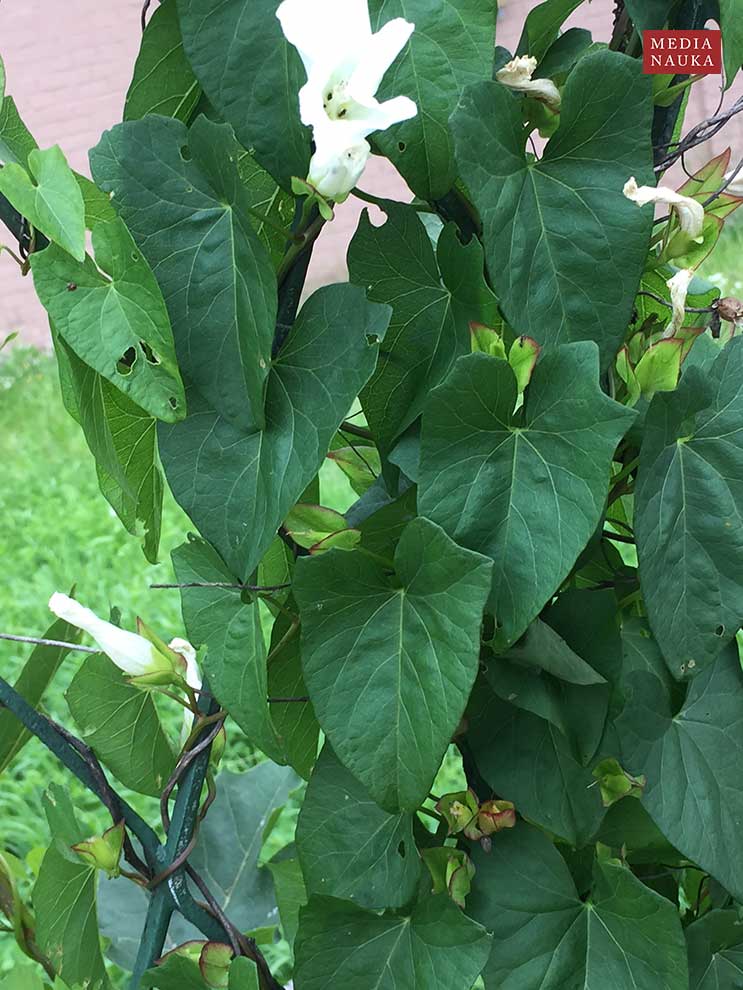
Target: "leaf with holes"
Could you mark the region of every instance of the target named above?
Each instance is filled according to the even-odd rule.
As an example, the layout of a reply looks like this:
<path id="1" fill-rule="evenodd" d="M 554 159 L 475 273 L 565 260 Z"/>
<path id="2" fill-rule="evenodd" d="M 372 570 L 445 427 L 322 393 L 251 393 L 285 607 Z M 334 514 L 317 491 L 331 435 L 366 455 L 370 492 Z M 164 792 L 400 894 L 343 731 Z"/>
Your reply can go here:
<path id="1" fill-rule="evenodd" d="M 114 195 L 114 202 L 155 273 L 170 313 L 180 368 L 187 386 L 198 390 L 203 398 L 230 423 L 242 429 L 261 427 L 265 420 L 263 407 L 277 312 L 276 281 L 268 254 L 253 228 L 253 198 L 240 176 L 238 162 L 243 152 L 229 127 L 199 117 L 189 131 L 180 121 L 155 116 L 121 125 L 106 133 L 90 157 L 97 184 Z"/>
<path id="2" fill-rule="evenodd" d="M 174 495 L 208 541 L 215 547 L 234 574 L 245 580 L 259 563 L 288 512 L 316 476 L 337 429 L 376 365 L 377 340 L 383 336 L 389 320 L 390 308 L 367 302 L 363 291 L 347 284 L 321 288 L 305 303 L 290 334 L 272 366 L 267 388 L 265 431 L 241 431 L 219 416 L 198 393 L 188 391 L 189 416 L 184 423 L 160 430 L 161 457 Z"/>
<path id="3" fill-rule="evenodd" d="M 74 175 L 70 168 L 62 151 L 57 145 L 47 150 L 32 149 L 27 156 L 27 169 L 13 161 L 6 163 L 0 171 L 0 192 L 29 223 L 79 262 L 85 259 L 85 210 L 83 198 Z"/>
<path id="4" fill-rule="evenodd" d="M 156 421 L 104 378 L 80 360 L 74 352 L 52 329 L 58 363 L 63 401 L 68 412 L 80 424 L 89 448 L 95 459 L 100 489 L 128 531 L 142 540 L 145 557 L 152 563 L 157 563 L 161 524 L 163 482 L 157 455 Z"/>
<path id="5" fill-rule="evenodd" d="M 32 255 L 31 262 L 36 290 L 59 334 L 83 362 L 103 376 L 154 417 L 172 422 L 185 416 L 185 396 L 176 360 L 170 323 L 160 290 L 151 270 L 122 221 L 97 224 L 92 233 L 96 262 L 89 257 L 79 265 L 55 245 Z"/>
<path id="6" fill-rule="evenodd" d="M 175 764 L 175 757 L 161 724 L 152 697 L 148 692 L 129 684 L 123 673 L 104 655 L 93 655 L 82 664 L 65 695 L 69 708 L 85 740 L 99 758 L 124 785 L 140 793 L 158 797 L 171 774 Z"/>
<path id="7" fill-rule="evenodd" d="M 227 915 L 240 931 L 247 931 L 266 926 L 275 926 L 278 921 L 270 872 L 264 868 L 258 869 L 258 859 L 263 842 L 263 833 L 273 811 L 286 803 L 290 792 L 300 782 L 292 770 L 264 761 L 243 774 L 222 772 L 217 779 L 217 799 L 200 827 L 198 842 L 190 861 L 206 882 Z"/>
<path id="8" fill-rule="evenodd" d="M 275 14 L 280 0 L 225 0 L 206 9 L 200 0 L 178 0 L 178 12 L 185 50 L 191 65 L 209 100 L 216 109 L 234 128 L 240 142 L 253 152 L 256 159 L 285 189 L 290 190 L 292 176 L 303 178 L 307 175 L 310 155 L 310 134 L 300 121 L 298 93 L 306 78 L 301 61 L 295 49 L 286 42 Z M 246 66 L 254 67 L 246 73 Z"/>
<path id="9" fill-rule="evenodd" d="M 538 363 L 527 391 L 524 407 L 515 413 L 518 384 L 508 363 L 478 352 L 459 359 L 446 381 L 430 395 L 423 417 L 418 505 L 421 513 L 443 527 L 453 540 L 494 559 L 493 583 L 489 604 L 497 616 L 496 648 L 505 649 L 515 643 L 567 575 L 598 525 L 608 491 L 610 465 L 616 447 L 635 415 L 610 399 L 599 389 L 598 353 L 594 344 L 582 342 L 549 349 Z"/>
<path id="10" fill-rule="evenodd" d="M 389 814 L 378 807 L 352 773 L 344 767 L 327 742 L 311 777 L 298 821 L 296 843 L 309 895 L 320 894 L 354 902 L 360 906 L 372 910 L 404 907 L 415 895 L 420 873 L 420 862 L 413 836 L 413 816 L 409 813 Z"/>
<path id="11" fill-rule="evenodd" d="M 154 11 L 144 32 L 131 83 L 126 96 L 123 119 L 127 121 L 139 119 L 148 114 L 157 114 L 178 119 L 187 123 L 201 96 L 201 89 L 184 53 L 175 0 L 164 0 Z"/>
<path id="12" fill-rule="evenodd" d="M 533 338 L 541 345 L 589 339 L 599 343 L 602 369 L 611 362 L 624 337 L 647 254 L 653 214 L 640 210 L 622 195 L 623 184 L 634 174 L 639 183 L 654 184 L 650 139 L 652 104 L 650 83 L 638 61 L 617 53 L 604 51 L 583 57 L 569 77 L 564 94 L 560 126 L 538 161 L 529 161 L 524 150 L 527 137 L 519 98 L 497 81 L 468 88 L 452 120 L 461 174 L 482 217 L 488 269 L 505 317 L 516 332 Z"/>
<path id="13" fill-rule="evenodd" d="M 477 672 L 481 618 L 490 580 L 490 561 L 458 546 L 440 529 L 426 519 L 416 519 L 405 528 L 395 552 L 395 577 L 362 552 L 331 551 L 320 557 L 299 559 L 293 587 L 302 617 L 302 661 L 308 690 L 321 726 L 341 761 L 362 783 L 376 802 L 389 811 L 414 811 L 425 798 L 461 716 Z"/>
<path id="14" fill-rule="evenodd" d="M 340 985 L 365 990 L 469 990 L 487 961 L 491 939 L 486 930 L 468 918 L 444 895 L 427 898 L 415 906 L 409 915 L 377 915 L 340 900 L 316 896 L 300 913 L 300 925 L 296 945 L 296 963 L 297 985 L 304 990 L 326 990 L 329 972 Z"/>
<path id="15" fill-rule="evenodd" d="M 691 682 L 686 699 L 679 711 L 667 686 L 657 674 L 642 670 L 627 676 L 628 703 L 617 724 L 622 744 L 623 765 L 632 773 L 644 774 L 648 781 L 642 797 L 643 805 L 671 844 L 725 886 L 738 899 L 743 899 L 743 863 L 737 853 L 739 824 L 743 817 L 743 791 L 738 770 L 743 753 L 743 727 L 739 702 L 743 679 L 736 646 L 734 642 L 725 648 L 714 663 Z"/>
<path id="16" fill-rule="evenodd" d="M 468 898 L 468 911 L 494 935 L 494 949 L 484 973 L 485 986 L 507 990 L 621 990 L 631 987 L 643 990 L 688 990 L 686 951 L 680 921 L 674 905 L 645 885 L 616 860 L 594 863 L 592 891 L 585 900 L 580 897 L 563 857 L 545 835 L 523 822 L 495 838 L 490 856 L 478 850 L 472 855 L 477 870 L 472 892 Z"/>
<path id="17" fill-rule="evenodd" d="M 379 92 L 380 100 L 402 95 L 412 98 L 417 103 L 418 113 L 415 118 L 371 137 L 394 164 L 415 194 L 425 200 L 441 198 L 450 190 L 457 176 L 453 143 L 448 121 L 466 86 L 491 77 L 493 68 L 496 7 L 494 0 L 372 0 L 370 9 L 373 30 L 377 31 L 393 18 L 402 17 L 415 24 L 415 30 L 401 55 L 386 75 Z"/>
<path id="18" fill-rule="evenodd" d="M 447 225 L 440 234 L 436 251 L 416 210 L 399 204 L 386 203 L 387 221 L 382 227 L 374 227 L 365 211 L 349 249 L 348 262 L 351 281 L 368 288 L 370 299 L 391 305 L 394 313 L 380 356 L 378 368 L 362 394 L 363 407 L 370 426 L 381 448 L 388 452 L 396 438 L 420 415 L 429 390 L 442 382 L 456 358 L 471 351 L 470 322 L 499 325 L 498 303 L 484 280 L 482 248 L 475 237 L 466 247 L 459 241 L 455 224 Z"/>
<path id="19" fill-rule="evenodd" d="M 743 619 L 743 587 L 740 582 L 743 552 L 743 340 L 737 338 L 728 344 L 707 373 L 689 367 L 675 392 L 656 395 L 647 414 L 637 486 L 635 520 L 641 583 L 651 626 L 675 678 L 691 676 L 711 663 L 720 651 L 734 637 Z"/>

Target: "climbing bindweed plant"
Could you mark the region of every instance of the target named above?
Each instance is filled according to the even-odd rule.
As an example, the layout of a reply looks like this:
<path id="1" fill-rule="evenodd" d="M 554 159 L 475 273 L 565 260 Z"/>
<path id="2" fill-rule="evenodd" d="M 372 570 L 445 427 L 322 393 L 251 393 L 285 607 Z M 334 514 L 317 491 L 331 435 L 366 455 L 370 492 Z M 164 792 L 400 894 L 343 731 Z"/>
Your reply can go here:
<path id="1" fill-rule="evenodd" d="M 165 484 L 194 526 L 173 557 L 185 628 L 156 630 L 56 590 L 49 603 L 56 620 L 36 646 L 14 687 L 0 679 L 0 768 L 7 769 L 32 733 L 100 800 L 111 818 L 105 833 L 87 835 L 60 781 L 43 798 L 53 841 L 39 862 L 0 857 L 0 907 L 19 946 L 34 963 L 23 978 L 32 990 L 204 990 L 326 990 L 733 990 L 743 984 L 743 676 L 735 639 L 743 620 L 743 310 L 698 273 L 737 206 L 729 151 L 668 172 L 743 109 L 727 92 L 743 60 L 743 0 L 618 0 L 610 45 L 564 23 L 581 0 L 547 0 L 529 11 L 516 52 L 497 47 L 495 0 L 166 0 L 143 12 L 144 35 L 122 117 L 89 153 L 92 181 L 71 171 L 59 147 L 39 150 L 10 94 L 0 106 L 0 216 L 17 243 L 6 248 L 48 311 L 64 401 L 94 456 L 102 495 L 156 563 Z M 642 74 L 644 29 L 704 30 L 713 19 L 723 28 L 722 105 L 711 120 L 684 119 L 697 76 Z M 310 256 L 349 196 L 367 202 L 348 252 L 348 281 L 304 292 Z M 67 693 L 69 728 L 44 715 L 41 697 L 65 655 L 83 655 Z M 411 188 L 411 203 L 378 198 L 363 189 L 370 156 L 384 156 Z M 252 770 L 218 771 L 223 749 L 241 738 L 250 746 Z M 328 472 L 347 479 L 347 500 L 327 505 Z"/>

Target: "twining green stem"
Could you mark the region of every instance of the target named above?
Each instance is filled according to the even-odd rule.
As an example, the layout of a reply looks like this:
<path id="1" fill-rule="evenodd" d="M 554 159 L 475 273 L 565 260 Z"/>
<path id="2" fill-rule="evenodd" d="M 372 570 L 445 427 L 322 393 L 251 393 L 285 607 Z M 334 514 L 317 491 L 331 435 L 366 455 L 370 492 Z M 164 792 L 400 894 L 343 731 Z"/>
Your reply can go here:
<path id="1" fill-rule="evenodd" d="M 621 543 L 634 545 L 635 541 L 633 537 L 627 535 L 614 533 L 605 530 L 601 533 L 603 538 L 612 541 Z"/>
<path id="2" fill-rule="evenodd" d="M 301 256 L 310 249 L 319 235 L 326 222 L 322 217 L 317 216 L 304 231 L 300 231 L 293 235 L 292 240 L 277 271 L 277 281 L 280 288 L 296 263 Z"/>
<path id="3" fill-rule="evenodd" d="M 363 439 L 372 440 L 374 439 L 372 432 L 368 429 L 354 424 L 346 420 L 341 425 L 339 428 L 339 432 L 345 432 L 349 434 Z"/>
<path id="4" fill-rule="evenodd" d="M 150 902 L 139 950 L 130 985 L 131 990 L 139 990 L 142 976 L 162 954 L 171 917 L 175 908 L 182 912 L 189 896 L 184 870 L 182 869 L 170 876 L 157 887 Z M 159 848 L 157 855 L 158 873 L 164 872 L 181 855 L 191 842 L 197 821 L 201 794 L 209 763 L 210 747 L 206 747 L 188 766 L 179 785 L 165 846 Z M 207 690 L 203 690 L 199 702 L 199 711 L 208 716 L 213 714 L 217 707 Z"/>
<path id="5" fill-rule="evenodd" d="M 440 825 L 444 820 L 441 815 L 440 815 L 434 811 L 423 806 L 420 806 L 417 813 L 425 815 L 435 820 Z"/>

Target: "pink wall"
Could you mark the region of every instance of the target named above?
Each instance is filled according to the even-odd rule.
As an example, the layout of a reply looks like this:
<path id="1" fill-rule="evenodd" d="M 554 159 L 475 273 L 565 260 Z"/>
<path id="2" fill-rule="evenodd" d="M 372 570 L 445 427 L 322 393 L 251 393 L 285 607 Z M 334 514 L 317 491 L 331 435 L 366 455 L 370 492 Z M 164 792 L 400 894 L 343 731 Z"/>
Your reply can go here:
<path id="1" fill-rule="evenodd" d="M 140 0 L 8 0 L 0 5 L 0 51 L 6 64 L 7 91 L 13 95 L 26 122 L 42 148 L 59 142 L 73 167 L 87 173 L 87 149 L 96 143 L 103 130 L 120 120 L 123 100 L 139 45 Z M 4 254 L 0 256 L 0 339 L 13 330 L 20 331 L 19 342 L 47 346 L 48 338 L 45 315 L 35 298 L 30 278 L 22 279 L 15 264 Z M 321 238 L 313 264 L 310 282 L 314 285 L 345 278 L 345 246 L 353 231 L 363 204 L 352 200 L 339 209 L 337 219 Z M 612 0 L 595 0 L 573 15 L 572 22 L 591 28 L 596 40 L 608 40 L 611 28 Z M 363 178 L 362 187 L 374 193 L 404 199 L 406 189 L 395 172 L 384 163 L 375 160 Z M 498 42 L 510 48 L 517 41 L 525 14 L 536 0 L 505 0 L 499 21 Z M 688 119 L 690 123 L 713 113 L 718 99 L 717 81 L 712 77 L 698 87 Z M 714 145 L 720 151 L 734 138 L 743 152 L 741 126 L 734 123 Z"/>

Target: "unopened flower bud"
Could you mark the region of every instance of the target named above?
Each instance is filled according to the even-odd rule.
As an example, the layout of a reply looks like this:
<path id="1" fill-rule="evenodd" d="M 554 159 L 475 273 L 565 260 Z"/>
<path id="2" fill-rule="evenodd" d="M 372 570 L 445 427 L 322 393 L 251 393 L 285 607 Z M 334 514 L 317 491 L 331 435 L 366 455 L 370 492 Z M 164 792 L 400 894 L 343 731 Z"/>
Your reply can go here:
<path id="1" fill-rule="evenodd" d="M 123 821 L 109 829 L 100 836 L 95 836 L 71 846 L 72 850 L 78 854 L 83 861 L 94 868 L 104 871 L 110 879 L 120 875 L 120 861 L 123 848 L 125 833 L 125 827 Z"/>
<path id="2" fill-rule="evenodd" d="M 93 612 L 65 594 L 54 593 L 49 602 L 49 608 L 56 616 L 89 633 L 103 653 L 107 655 L 117 667 L 130 676 L 130 681 L 139 686 L 165 685 L 180 682 L 185 672 L 185 666 L 178 654 L 171 650 L 155 636 L 138 620 L 140 635 L 122 629 L 107 621 L 100 618 Z"/>
<path id="3" fill-rule="evenodd" d="M 512 802 L 501 800 L 492 800 L 483 803 L 480 808 L 477 820 L 478 828 L 483 835 L 488 837 L 502 830 L 516 827 L 516 816 L 515 807 Z"/>
<path id="4" fill-rule="evenodd" d="M 229 986 L 229 970 L 233 957 L 233 952 L 230 946 L 222 943 L 208 942 L 203 947 L 199 961 L 199 966 L 202 977 L 209 988 L 220 990 Z"/>
<path id="5" fill-rule="evenodd" d="M 441 797 L 435 809 L 443 816 L 449 828 L 449 835 L 463 832 L 476 818 L 479 806 L 479 800 L 471 789 L 466 791 L 447 794 Z"/>
<path id="6" fill-rule="evenodd" d="M 604 807 L 609 807 L 621 799 L 628 796 L 640 798 L 646 785 L 646 777 L 643 775 L 636 777 L 623 769 L 616 759 L 609 758 L 600 762 L 593 770 L 593 776 L 598 781 Z"/>
<path id="7" fill-rule="evenodd" d="M 432 877 L 434 894 L 446 892 L 458 906 L 465 908 L 466 896 L 470 893 L 472 879 L 475 874 L 475 868 L 468 856 L 463 850 L 449 847 L 439 847 L 425 850 L 422 855 Z"/>

